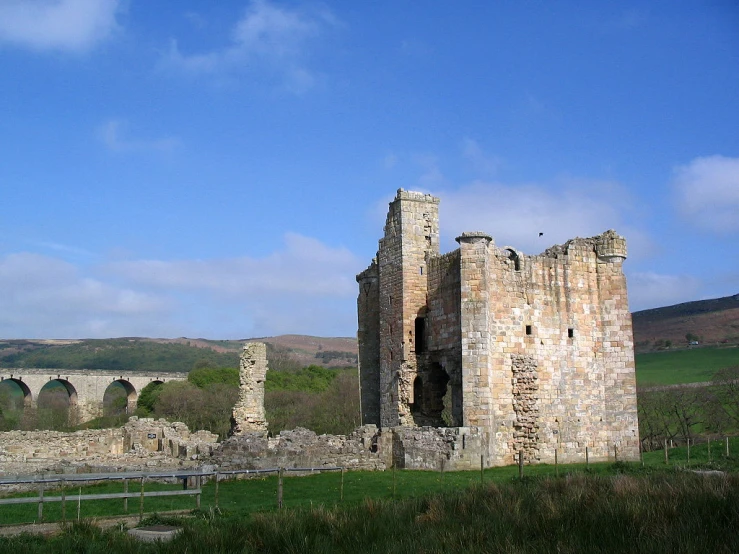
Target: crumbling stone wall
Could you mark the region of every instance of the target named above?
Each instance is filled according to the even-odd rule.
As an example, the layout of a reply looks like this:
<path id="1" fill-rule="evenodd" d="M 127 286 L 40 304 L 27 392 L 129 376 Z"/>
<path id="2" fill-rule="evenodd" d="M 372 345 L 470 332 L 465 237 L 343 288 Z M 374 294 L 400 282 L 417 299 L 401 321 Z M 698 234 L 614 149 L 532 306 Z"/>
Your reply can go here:
<path id="1" fill-rule="evenodd" d="M 376 453 L 377 429 L 375 425 L 368 425 L 359 428 L 348 436 L 336 435 L 319 435 L 307 429 L 300 428 L 281 432 L 276 438 L 270 438 L 264 433 L 246 433 L 232 437 L 221 443 L 213 455 L 212 462 L 222 470 L 239 469 L 300 468 L 341 467 L 354 469 L 379 470 L 386 468 L 384 460 Z"/>
<path id="2" fill-rule="evenodd" d="M 281 432 L 276 438 L 269 438 L 264 433 L 247 433 L 230 438 L 219 445 L 210 460 L 222 470 L 239 469 L 300 468 L 343 467 L 348 469 L 371 470 L 383 470 L 391 467 L 439 471 L 467 470 L 480 468 L 480 457 L 486 455 L 488 449 L 487 436 L 476 428 L 397 427 L 380 429 L 374 425 L 364 425 L 347 436 L 317 435 L 309 430 L 300 428 Z"/>
<path id="3" fill-rule="evenodd" d="M 245 343 L 240 359 L 240 369 L 239 373 L 240 383 L 239 396 L 236 404 L 233 409 L 231 435 L 237 435 L 252 432 L 267 432 L 267 424 L 264 405 L 264 391 L 267 367 L 266 344 L 254 342 Z"/>
<path id="4" fill-rule="evenodd" d="M 533 357 L 522 355 L 513 355 L 512 360 L 513 407 L 515 414 L 513 441 L 511 447 L 514 453 L 523 451 L 524 461 L 534 461 L 539 459 L 538 417 L 539 413 L 538 400 L 538 375 Z"/>
<path id="5" fill-rule="evenodd" d="M 120 428 L 80 431 L 69 433 L 53 431 L 13 431 L 0 433 L 0 474 L 5 475 L 44 473 L 68 473 L 122 471 L 140 471 L 166 467 L 195 466 L 209 459 L 216 444 L 217 436 L 207 431 L 190 432 L 184 423 L 132 417 L 127 424 Z"/>

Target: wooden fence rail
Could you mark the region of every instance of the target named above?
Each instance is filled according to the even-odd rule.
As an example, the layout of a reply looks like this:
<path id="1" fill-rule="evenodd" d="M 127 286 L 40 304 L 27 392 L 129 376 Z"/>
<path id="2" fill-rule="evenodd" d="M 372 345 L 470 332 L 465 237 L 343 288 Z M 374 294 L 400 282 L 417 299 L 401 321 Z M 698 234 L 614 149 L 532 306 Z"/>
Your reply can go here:
<path id="1" fill-rule="evenodd" d="M 215 481 L 215 505 L 218 506 L 218 485 L 221 480 L 238 475 L 277 474 L 281 490 L 282 476 L 284 472 L 314 473 L 328 471 L 341 471 L 341 496 L 343 500 L 344 467 L 321 467 L 319 468 L 289 468 L 243 469 L 238 470 L 141 473 L 73 474 L 61 475 L 0 477 L 0 485 L 38 485 L 38 492 L 36 496 L 0 498 L 0 506 L 8 505 L 38 503 L 38 522 L 43 522 L 43 507 L 46 502 L 62 502 L 62 519 L 66 522 L 66 503 L 71 500 L 77 502 L 78 518 L 81 501 L 98 500 L 124 499 L 124 513 L 128 513 L 128 499 L 139 499 L 139 517 L 143 519 L 144 497 L 195 496 L 196 508 L 200 508 L 203 478 L 213 477 Z M 98 483 L 102 481 L 123 481 L 124 492 L 116 493 L 81 494 L 67 494 L 66 484 Z M 182 490 L 145 491 L 145 482 L 173 480 L 182 480 Z M 61 489 L 61 496 L 45 496 L 45 487 L 51 485 L 58 485 Z M 140 482 L 140 491 L 129 491 L 129 481 Z M 195 488 L 188 488 L 188 482 L 195 479 Z M 278 505 L 281 505 L 281 495 L 278 491 Z"/>

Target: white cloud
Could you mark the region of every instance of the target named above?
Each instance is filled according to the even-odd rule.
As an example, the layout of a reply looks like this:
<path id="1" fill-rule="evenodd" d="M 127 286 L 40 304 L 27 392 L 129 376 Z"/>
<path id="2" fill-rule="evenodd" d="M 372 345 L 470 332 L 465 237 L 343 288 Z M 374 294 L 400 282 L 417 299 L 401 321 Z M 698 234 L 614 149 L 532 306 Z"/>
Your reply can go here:
<path id="1" fill-rule="evenodd" d="M 126 282 L 161 288 L 184 290 L 204 290 L 220 296 L 234 296 L 257 299 L 260 295 L 283 294 L 350 297 L 356 293 L 356 283 L 354 277 L 361 264 L 352 253 L 343 248 L 333 249 L 315 239 L 288 232 L 285 236 L 285 248 L 264 258 L 251 258 L 247 257 L 210 260 L 181 260 L 175 261 L 141 260 L 110 263 L 107 269 Z"/>
<path id="2" fill-rule="evenodd" d="M 263 258 L 246 257 L 208 260 L 138 260 L 110 263 L 104 271 L 132 288 L 149 290 L 195 301 L 203 306 L 202 311 L 212 313 L 218 310 L 228 314 L 232 327 L 218 331 L 206 328 L 200 332 L 209 336 L 260 336 L 284 333 L 298 333 L 318 335 L 346 334 L 346 330 L 356 327 L 355 300 L 357 289 L 355 276 L 363 267 L 363 263 L 345 248 L 332 248 L 313 238 L 287 232 L 284 247 Z M 224 322 L 213 323 L 223 328 Z M 202 328 L 202 321 L 193 324 Z"/>
<path id="3" fill-rule="evenodd" d="M 136 260 L 112 262 L 100 267 L 86 268 L 55 258 L 28 253 L 10 254 L 0 260 L 0 336 L 23 338 L 90 338 L 120 336 L 199 336 L 215 338 L 240 338 L 290 333 L 330 336 L 350 334 L 356 327 L 356 274 L 365 264 L 344 248 L 332 248 L 313 238 L 287 233 L 282 248 L 262 258 L 247 257 L 209 260 Z"/>
<path id="4" fill-rule="evenodd" d="M 177 41 L 172 40 L 166 61 L 168 65 L 194 74 L 227 72 L 247 68 L 255 68 L 276 72 L 289 90 L 298 93 L 311 88 L 315 83 L 316 77 L 304 64 L 308 42 L 317 37 L 326 25 L 336 25 L 336 20 L 328 10 L 312 11 L 280 7 L 264 0 L 253 0 L 241 19 L 234 25 L 228 47 L 203 53 L 186 54 L 181 51 Z"/>
<path id="5" fill-rule="evenodd" d="M 146 140 L 129 138 L 124 136 L 123 132 L 127 126 L 125 122 L 118 120 L 109 120 L 102 125 L 98 130 L 98 134 L 101 141 L 111 150 L 117 152 L 151 151 L 160 152 L 170 152 L 177 148 L 180 144 L 179 139 L 172 137 L 165 137 L 157 139 L 150 139 Z"/>
<path id="6" fill-rule="evenodd" d="M 119 29 L 116 19 L 121 10 L 121 0 L 1 0 L 0 5 L 0 41 L 36 50 L 54 50 L 79 52 L 88 50 L 98 43 L 107 39 Z"/>
<path id="7" fill-rule="evenodd" d="M 739 231 L 739 158 L 731 158 L 717 155 L 696 158 L 688 164 L 676 168 L 672 185 L 675 191 L 678 208 L 684 217 L 694 225 L 705 230 L 721 234 Z"/>
<path id="8" fill-rule="evenodd" d="M 702 286 L 701 282 L 698 278 L 687 275 L 666 275 L 653 272 L 636 272 L 628 274 L 629 302 L 631 311 L 636 311 L 658 307 L 667 306 L 698 299 Z"/>
<path id="9" fill-rule="evenodd" d="M 126 287 L 119 287 L 85 275 L 76 266 L 58 259 L 31 253 L 16 253 L 0 258 L 0 289 L 3 293 L 0 297 L 0 335 L 7 337 L 24 338 L 38 337 L 65 338 L 115 336 L 132 329 L 132 322 L 138 322 L 141 333 L 154 328 L 148 322 L 152 315 L 166 313 L 169 307 L 167 299 Z"/>
<path id="10" fill-rule="evenodd" d="M 455 190 L 438 191 L 434 193 L 441 198 L 440 219 L 441 230 L 448 245 L 455 245 L 450 241 L 465 231 L 483 231 L 492 235 L 497 246 L 512 246 L 528 254 L 538 254 L 554 244 L 560 244 L 572 238 L 594 236 L 612 228 L 626 237 L 632 254 L 649 249 L 649 241 L 645 233 L 630 226 L 624 219 L 623 214 L 629 206 L 628 197 L 620 186 L 614 183 L 593 181 L 574 181 L 564 182 L 555 187 L 538 184 L 513 185 L 497 182 L 485 182 L 479 181 Z"/>
<path id="11" fill-rule="evenodd" d="M 478 143 L 470 138 L 466 138 L 463 142 L 462 147 L 463 156 L 472 164 L 473 168 L 481 175 L 490 176 L 494 175 L 498 170 L 501 164 L 501 160 L 497 157 L 485 153 Z"/>

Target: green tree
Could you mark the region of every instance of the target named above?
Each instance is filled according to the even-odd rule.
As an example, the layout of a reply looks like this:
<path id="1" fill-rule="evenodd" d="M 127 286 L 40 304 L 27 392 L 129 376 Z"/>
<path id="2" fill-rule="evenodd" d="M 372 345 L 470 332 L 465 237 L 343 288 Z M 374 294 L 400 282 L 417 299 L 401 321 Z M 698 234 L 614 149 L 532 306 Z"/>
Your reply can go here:
<path id="1" fill-rule="evenodd" d="M 164 383 L 160 382 L 151 382 L 142 389 L 138 397 L 136 414 L 141 417 L 148 417 L 154 413 L 157 400 L 163 389 Z"/>
<path id="2" fill-rule="evenodd" d="M 234 387 L 239 387 L 239 369 L 227 367 L 225 368 L 199 367 L 190 371 L 188 375 L 188 381 L 200 388 L 204 388 L 209 385 L 218 384 L 222 384 Z"/>

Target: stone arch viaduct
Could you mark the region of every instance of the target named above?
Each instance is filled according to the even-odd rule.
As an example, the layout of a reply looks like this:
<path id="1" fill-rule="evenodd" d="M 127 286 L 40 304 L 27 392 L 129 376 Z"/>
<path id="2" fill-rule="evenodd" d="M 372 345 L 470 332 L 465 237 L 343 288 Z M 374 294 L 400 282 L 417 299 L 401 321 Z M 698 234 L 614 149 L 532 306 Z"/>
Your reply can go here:
<path id="1" fill-rule="evenodd" d="M 61 384 L 69 395 L 70 405 L 77 408 L 80 421 L 86 421 L 95 417 L 101 413 L 105 393 L 109 386 L 116 382 L 122 385 L 127 395 L 129 414 L 135 409 L 139 393 L 145 386 L 153 382 L 162 383 L 172 381 L 182 381 L 187 379 L 187 373 L 134 371 L 47 369 L 0 368 L 0 382 L 12 381 L 20 388 L 24 397 L 24 405 L 28 407 L 35 406 L 41 391 L 48 383 L 55 382 Z"/>

